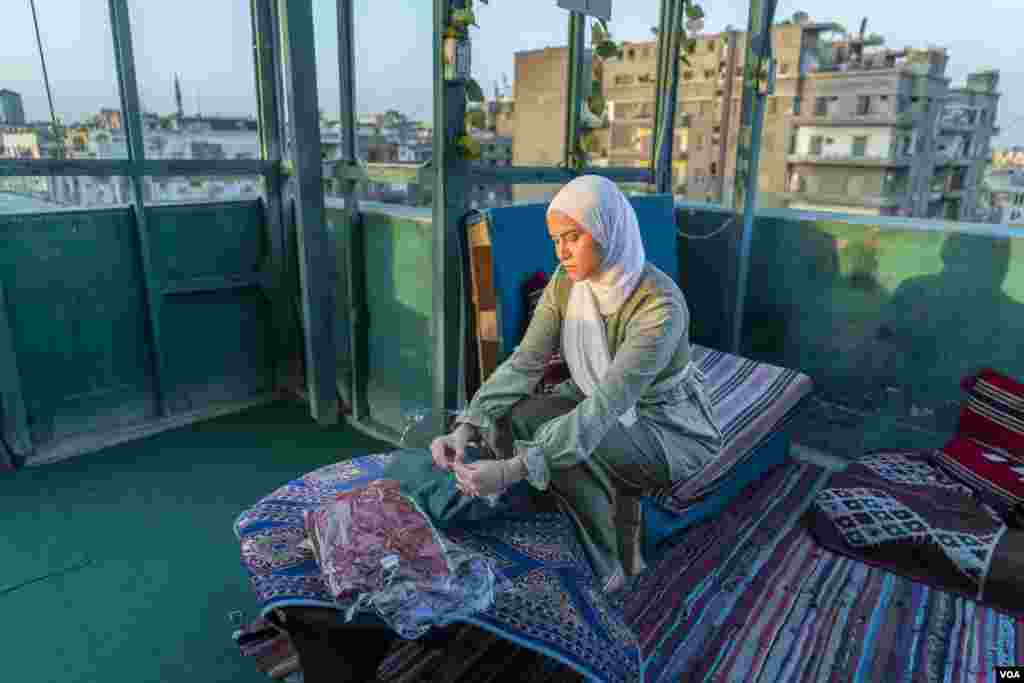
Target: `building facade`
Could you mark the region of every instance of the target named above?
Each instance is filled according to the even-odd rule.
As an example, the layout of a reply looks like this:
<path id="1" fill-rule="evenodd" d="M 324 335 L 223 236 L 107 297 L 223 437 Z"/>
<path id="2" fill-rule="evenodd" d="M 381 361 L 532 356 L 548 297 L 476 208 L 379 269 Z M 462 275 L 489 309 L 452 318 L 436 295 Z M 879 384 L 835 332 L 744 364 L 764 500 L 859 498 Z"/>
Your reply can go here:
<path id="1" fill-rule="evenodd" d="M 849 213 L 979 220 L 985 211 L 979 204 L 981 183 L 996 125 L 998 72 L 972 73 L 965 87 L 951 89 L 945 73 L 948 57 L 944 49 L 886 50 L 878 37 L 849 36 L 837 23 L 815 23 L 800 13 L 772 28 L 773 53 L 776 61 L 775 90 L 765 103 L 759 170 L 759 205 Z M 673 192 L 696 201 L 731 204 L 735 189 L 736 149 L 740 128 L 746 32 L 730 31 L 699 36 L 686 64 L 681 63 L 673 157 Z M 602 85 L 609 125 L 598 132 L 592 159 L 596 166 L 643 167 L 650 164 L 655 129 L 654 114 L 657 43 L 624 43 L 622 57 L 603 63 Z M 516 126 L 514 163 L 552 165 L 552 150 L 561 150 L 565 113 L 564 91 L 568 54 L 564 47 L 516 54 Z"/>
<path id="2" fill-rule="evenodd" d="M 0 89 L 0 124 L 10 126 L 23 126 L 26 122 L 22 98 L 20 94 L 8 89 Z"/>

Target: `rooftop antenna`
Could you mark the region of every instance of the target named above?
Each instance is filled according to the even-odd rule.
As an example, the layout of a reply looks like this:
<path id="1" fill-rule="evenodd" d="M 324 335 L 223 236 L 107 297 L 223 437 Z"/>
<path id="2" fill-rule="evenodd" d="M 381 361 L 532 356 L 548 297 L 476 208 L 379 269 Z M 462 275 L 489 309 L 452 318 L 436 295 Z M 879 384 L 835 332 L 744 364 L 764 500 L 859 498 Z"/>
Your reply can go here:
<path id="1" fill-rule="evenodd" d="M 57 146 L 58 158 L 64 158 L 64 145 L 63 136 L 60 130 L 54 108 L 52 94 L 48 76 L 39 28 L 36 8 L 34 0 L 29 0 L 33 18 L 38 49 L 40 57 L 51 117 L 54 135 L 57 140 Z"/>

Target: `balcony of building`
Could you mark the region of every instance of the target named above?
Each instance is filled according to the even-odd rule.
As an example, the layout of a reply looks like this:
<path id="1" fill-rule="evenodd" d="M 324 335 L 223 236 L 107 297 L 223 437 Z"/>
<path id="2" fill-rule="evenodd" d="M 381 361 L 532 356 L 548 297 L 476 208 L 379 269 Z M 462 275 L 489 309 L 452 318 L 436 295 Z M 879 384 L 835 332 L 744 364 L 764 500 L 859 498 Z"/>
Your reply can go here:
<path id="1" fill-rule="evenodd" d="M 132 159 L 0 160 L 0 255 L 0 463 L 19 467 L 0 481 L 0 509 L 7 509 L 0 589 L 12 626 L 4 639 L 10 680 L 70 683 L 199 680 L 238 683 L 263 680 L 231 640 L 231 630 L 258 613 L 230 526 L 240 512 L 283 483 L 323 466 L 396 449 L 415 416 L 464 405 L 478 349 L 469 258 L 458 246 L 472 210 L 522 203 L 487 195 L 512 187 L 558 186 L 578 174 L 566 166 L 494 168 L 483 160 L 454 160 L 445 146 L 431 162 L 360 162 L 352 156 L 358 142 L 342 132 L 328 136 L 344 153 L 324 163 L 315 115 L 301 78 L 315 71 L 308 0 L 256 1 L 259 50 L 290 49 L 288 64 L 261 62 L 262 73 L 280 71 L 291 86 L 259 80 L 262 95 L 290 93 L 287 102 L 261 99 L 260 120 L 267 123 L 266 150 L 253 159 L 148 159 L 136 132 L 126 136 Z M 937 449 L 955 432 L 964 376 L 988 366 L 1024 378 L 1024 232 L 1006 225 L 981 226 L 940 219 L 957 214 L 962 187 L 947 179 L 928 188 L 950 197 L 933 219 L 861 215 L 856 209 L 895 210 L 904 207 L 908 185 L 899 178 L 855 194 L 797 188 L 785 197 L 810 205 L 850 208 L 850 212 L 752 208 L 746 223 L 740 207 L 675 199 L 676 261 L 690 314 L 690 342 L 807 374 L 816 387 L 787 427 L 797 456 L 838 468 L 873 449 Z M 938 604 L 938 630 L 925 640 L 951 648 L 911 674 L 965 672 L 987 637 L 949 624 L 956 619 L 985 634 L 1022 628 L 967 599 L 952 597 Z M 656 188 L 650 169 L 651 134 L 592 160 L 586 171 L 604 174 L 626 188 Z M 851 155 L 785 156 L 792 165 L 903 169 L 907 158 Z M 437 119 L 463 105 L 462 87 L 452 84 L 435 103 Z M 893 629 L 910 615 L 894 597 L 888 619 L 871 615 Z M 664 161 L 685 182 L 687 153 L 678 149 Z M 716 605 L 733 600 L 737 583 L 707 590 Z M 771 645 L 778 676 L 795 660 Z M 267 25 L 272 5 L 290 14 L 285 26 Z M 528 669 L 494 661 L 515 681 Z M 478 652 L 454 654 L 471 668 Z M 755 559 L 760 541 L 740 544 Z M 811 573 L 801 596 L 816 591 Z M 900 673 L 916 665 L 898 656 Z M 723 630 L 723 653 L 735 645 Z M 688 645 L 675 661 L 685 669 Z M 721 175 L 699 189 L 717 189 Z"/>
<path id="2" fill-rule="evenodd" d="M 895 168 L 911 166 L 912 158 L 903 155 L 891 154 L 874 156 L 858 155 L 851 152 L 846 153 L 794 154 L 787 155 L 787 161 L 792 164 L 804 164 L 834 166 L 846 166 L 876 168 L 890 167 Z"/>

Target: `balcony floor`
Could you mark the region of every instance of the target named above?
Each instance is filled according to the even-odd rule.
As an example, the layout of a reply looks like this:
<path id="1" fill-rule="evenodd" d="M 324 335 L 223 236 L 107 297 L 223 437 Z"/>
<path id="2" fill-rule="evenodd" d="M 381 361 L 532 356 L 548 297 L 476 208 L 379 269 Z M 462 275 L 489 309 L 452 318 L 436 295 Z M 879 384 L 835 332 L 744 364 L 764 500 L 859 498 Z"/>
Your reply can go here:
<path id="1" fill-rule="evenodd" d="M 0 547 L 0 596 L 17 626 L 5 640 L 13 654 L 7 666 L 13 680 L 143 682 L 210 680 L 242 683 L 268 680 L 234 646 L 227 614 L 238 609 L 251 621 L 258 609 L 240 564 L 232 524 L 239 513 L 286 480 L 337 460 L 391 448 L 343 426 L 321 429 L 312 423 L 304 406 L 279 402 L 43 467 L 23 469 L 0 481 L 0 505 L 9 524 Z M 793 457 L 832 469 L 840 469 L 866 445 L 861 431 L 874 429 L 868 420 L 839 419 L 814 398 L 790 428 L 795 440 Z"/>
<path id="2" fill-rule="evenodd" d="M 40 468 L 26 468 L 0 479 L 0 518 L 7 520 L 0 546 L 0 593 L 6 613 L 4 680 L 19 681 L 161 683 L 180 681 L 256 682 L 269 680 L 234 646 L 228 612 L 241 609 L 249 620 L 256 616 L 256 603 L 239 560 L 239 548 L 231 528 L 237 515 L 281 483 L 323 465 L 360 454 L 389 448 L 342 425 L 323 429 L 312 423 L 304 406 L 280 402 Z"/>

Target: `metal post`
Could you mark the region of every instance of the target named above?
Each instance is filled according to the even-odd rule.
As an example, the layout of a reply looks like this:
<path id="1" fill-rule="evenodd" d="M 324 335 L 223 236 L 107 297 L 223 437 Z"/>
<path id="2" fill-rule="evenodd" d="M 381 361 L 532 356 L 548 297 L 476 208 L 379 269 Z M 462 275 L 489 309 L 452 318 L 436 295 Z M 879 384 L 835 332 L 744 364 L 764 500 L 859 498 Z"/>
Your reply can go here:
<path id="1" fill-rule="evenodd" d="M 58 155 L 61 159 L 65 158 L 64 139 L 62 130 L 58 123 L 54 107 L 51 88 L 48 75 L 38 22 L 35 0 L 30 0 L 30 4 L 32 13 L 37 43 L 41 64 L 42 71 L 51 117 L 54 135 L 57 140 L 57 145 Z"/>
<path id="2" fill-rule="evenodd" d="M 738 267 L 734 305 L 731 347 L 732 352 L 738 354 L 742 345 L 742 327 L 747 286 L 758 180 L 758 166 L 763 118 L 764 98 L 756 89 L 762 65 L 771 56 L 771 30 L 777 0 L 751 0 L 749 13 L 746 56 L 744 62 L 745 73 L 741 115 L 741 131 L 737 153 L 737 180 L 742 178 L 744 191 L 737 197 L 743 204 L 743 230 L 737 259 Z"/>
<path id="3" fill-rule="evenodd" d="M 276 324 L 278 352 L 275 356 L 276 385 L 283 386 L 286 382 L 288 369 L 283 362 L 288 359 L 298 322 L 288 301 L 288 282 L 285 257 L 286 249 L 286 238 L 283 215 L 282 182 L 280 169 L 281 151 L 281 127 L 278 115 L 277 78 L 279 64 L 276 38 L 277 34 L 273 19 L 272 0 L 250 0 L 251 16 L 261 152 L 261 159 L 275 162 L 273 169 L 264 174 L 265 184 L 265 214 L 268 226 L 268 239 L 273 280 L 273 293 L 271 298 Z"/>
<path id="4" fill-rule="evenodd" d="M 313 17 L 311 0 L 279 0 L 287 99 L 289 136 L 293 143 L 290 154 L 295 174 L 288 180 L 293 187 L 304 338 L 307 387 L 312 415 L 319 424 L 335 424 L 339 418 L 336 379 L 336 347 L 334 333 L 334 259 L 324 217 L 318 98 L 316 88 L 309 85 L 315 82 L 316 67 Z"/>
<path id="5" fill-rule="evenodd" d="M 669 18 L 670 34 L 665 43 L 667 48 L 666 61 L 668 80 L 666 86 L 656 96 L 662 103 L 656 108 L 662 117 L 656 121 L 656 130 L 659 134 L 656 138 L 659 143 L 657 149 L 652 150 L 655 154 L 655 182 L 658 193 L 672 193 L 672 163 L 674 148 L 674 133 L 678 93 L 680 52 L 682 45 L 681 36 L 677 28 L 682 24 L 684 4 L 681 0 L 663 0 L 668 6 L 666 13 Z"/>
<path id="6" fill-rule="evenodd" d="M 445 81 L 443 34 L 447 26 L 450 9 L 464 8 L 466 0 L 435 0 L 433 29 L 434 65 L 434 133 L 432 166 L 434 170 L 433 227 L 433 310 L 434 346 L 433 399 L 435 430 L 439 433 L 445 429 L 444 411 L 455 409 L 459 394 L 458 386 L 461 382 L 460 349 L 462 342 L 459 335 L 461 322 L 458 232 L 461 228 L 461 219 L 466 210 L 468 164 L 451 153 L 455 139 L 463 132 L 466 106 L 464 83 Z"/>
<path id="7" fill-rule="evenodd" d="M 566 123 L 564 161 L 567 168 L 573 168 L 572 162 L 578 145 L 580 127 L 579 125 L 582 100 L 582 92 L 585 40 L 585 16 L 579 12 L 571 11 L 569 17 L 568 42 L 569 46 L 568 57 Z"/>
<path id="8" fill-rule="evenodd" d="M 148 328 L 151 346 L 151 363 L 159 416 L 166 416 L 169 412 L 165 387 L 166 371 L 166 357 L 164 353 L 161 330 L 162 312 L 162 286 L 153 267 L 148 225 L 145 209 L 144 180 L 139 171 L 133 170 L 131 175 L 136 232 L 142 272 L 144 281 Z M 136 169 L 145 161 L 142 119 L 135 70 L 127 0 L 110 0 L 111 27 L 123 116 L 122 120 L 126 130 L 130 160 Z"/>
<path id="9" fill-rule="evenodd" d="M 657 62 L 655 80 L 654 120 L 656 124 L 661 120 L 662 92 L 667 84 L 666 69 L 667 59 L 669 51 L 668 47 L 669 31 L 668 27 L 671 5 L 675 0 L 659 0 L 659 21 L 657 29 Z M 650 163 L 651 174 L 655 174 L 656 157 L 652 153 Z"/>
<path id="10" fill-rule="evenodd" d="M 358 182 L 350 172 L 340 179 L 341 191 L 344 203 L 344 228 L 347 241 L 345 269 L 347 279 L 349 332 L 351 343 L 349 364 L 350 384 L 348 390 L 353 419 L 359 423 L 370 417 L 367 388 L 367 376 L 369 361 L 369 338 L 367 326 L 367 305 L 365 272 L 364 227 L 358 208 Z M 338 28 L 338 49 L 340 90 L 340 118 L 342 130 L 341 165 L 355 171 L 359 164 L 357 144 L 355 105 L 355 44 L 353 0 L 337 0 Z"/>

